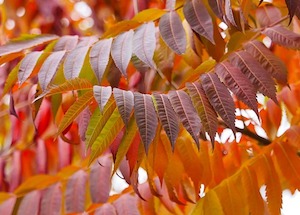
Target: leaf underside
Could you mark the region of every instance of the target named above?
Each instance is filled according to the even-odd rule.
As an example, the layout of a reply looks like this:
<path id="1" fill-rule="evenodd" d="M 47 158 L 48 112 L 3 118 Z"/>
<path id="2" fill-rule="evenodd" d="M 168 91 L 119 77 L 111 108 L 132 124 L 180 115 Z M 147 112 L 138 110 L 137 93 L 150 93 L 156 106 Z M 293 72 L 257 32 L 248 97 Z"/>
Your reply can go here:
<path id="1" fill-rule="evenodd" d="M 120 114 L 122 118 L 125 125 L 127 126 L 129 121 L 130 117 L 134 104 L 134 96 L 132 92 L 131 91 L 127 91 L 116 88 L 114 88 L 113 91 L 114 97 Z"/>

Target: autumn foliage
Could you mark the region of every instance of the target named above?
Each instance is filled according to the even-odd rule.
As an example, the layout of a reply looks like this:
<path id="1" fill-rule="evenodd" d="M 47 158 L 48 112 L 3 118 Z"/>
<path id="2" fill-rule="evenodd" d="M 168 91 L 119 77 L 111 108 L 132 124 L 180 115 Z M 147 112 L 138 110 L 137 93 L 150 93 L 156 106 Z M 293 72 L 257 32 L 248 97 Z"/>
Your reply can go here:
<path id="1" fill-rule="evenodd" d="M 230 214 L 280 214 L 283 190 L 288 189 L 293 193 L 300 188 L 300 72 L 299 68 L 300 30 L 300 3 L 296 0 L 274 0 L 270 3 L 256 0 L 200 0 L 86 1 L 86 3 L 69 1 L 6 1 L 0 5 L 0 70 L 1 74 L 0 131 L 0 214 Z M 118 193 L 111 179 L 116 176 L 121 178 L 130 186 Z M 147 182 L 141 182 L 138 176 L 142 168 L 147 174 Z M 266 198 L 259 193 L 262 186 L 266 188 Z M 90 9 L 84 14 L 79 11 Z"/>

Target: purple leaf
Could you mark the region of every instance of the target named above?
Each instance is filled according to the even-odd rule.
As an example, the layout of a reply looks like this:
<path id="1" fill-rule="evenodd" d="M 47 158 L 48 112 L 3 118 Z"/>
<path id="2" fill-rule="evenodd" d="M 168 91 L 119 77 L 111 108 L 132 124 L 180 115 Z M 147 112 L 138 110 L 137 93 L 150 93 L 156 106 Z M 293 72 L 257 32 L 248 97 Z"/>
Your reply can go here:
<path id="1" fill-rule="evenodd" d="M 129 121 L 130 117 L 134 104 L 134 96 L 132 92 L 130 91 L 126 91 L 116 88 L 114 88 L 113 91 L 114 97 L 120 114 L 122 118 L 125 125 L 127 126 Z"/>
<path id="2" fill-rule="evenodd" d="M 107 103 L 112 93 L 112 88 L 109 86 L 105 87 L 101 86 L 94 86 L 93 88 L 94 96 L 99 106 L 100 112 L 102 113 L 104 107 Z"/>
<path id="3" fill-rule="evenodd" d="M 41 215 L 54 214 L 60 214 L 61 209 L 62 193 L 62 188 L 60 183 L 57 183 L 47 188 L 43 193 L 42 197 L 40 213 Z"/>
<path id="4" fill-rule="evenodd" d="M 60 38 L 55 45 L 53 50 L 56 51 L 69 51 L 73 50 L 76 46 L 78 42 L 78 38 L 80 38 L 76 35 L 65 35 Z"/>

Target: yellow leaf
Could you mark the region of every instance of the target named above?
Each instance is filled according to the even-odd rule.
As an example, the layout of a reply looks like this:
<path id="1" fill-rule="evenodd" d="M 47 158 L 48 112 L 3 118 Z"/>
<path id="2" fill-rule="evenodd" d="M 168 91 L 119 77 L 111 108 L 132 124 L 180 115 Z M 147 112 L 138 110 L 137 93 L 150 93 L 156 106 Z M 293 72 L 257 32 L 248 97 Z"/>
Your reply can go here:
<path id="1" fill-rule="evenodd" d="M 194 209 L 191 214 L 194 215 L 213 215 L 211 214 L 221 215 L 225 214 L 222 208 L 220 200 L 214 190 L 210 190 L 200 201 L 198 201 Z M 233 214 L 235 214 L 234 212 Z"/>
<path id="2" fill-rule="evenodd" d="M 140 12 L 133 17 L 132 20 L 137 21 L 141 23 L 152 21 L 158 19 L 166 13 L 167 12 L 160 9 L 154 8 L 149 8 L 151 9 L 147 9 Z"/>

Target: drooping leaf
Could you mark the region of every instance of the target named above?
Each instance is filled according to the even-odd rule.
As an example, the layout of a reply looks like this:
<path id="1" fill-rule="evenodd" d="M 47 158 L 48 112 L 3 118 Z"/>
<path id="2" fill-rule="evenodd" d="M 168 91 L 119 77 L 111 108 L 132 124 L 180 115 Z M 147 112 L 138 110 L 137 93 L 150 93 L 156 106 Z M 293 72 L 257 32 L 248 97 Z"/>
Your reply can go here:
<path id="1" fill-rule="evenodd" d="M 234 15 L 232 9 L 231 0 L 225 0 L 224 6 L 225 8 L 225 14 L 226 18 L 229 22 L 231 24 L 234 26 L 238 26 L 236 24 L 235 18 L 234 20 Z"/>
<path id="2" fill-rule="evenodd" d="M 206 73 L 201 76 L 201 83 L 206 95 L 209 100 L 211 105 L 213 106 L 215 110 L 234 133 L 235 131 L 235 108 L 233 100 L 229 92 L 225 86 L 220 81 L 215 73 Z"/>
<path id="3" fill-rule="evenodd" d="M 112 204 L 108 203 L 105 203 L 95 210 L 94 215 L 117 215 L 116 209 L 115 208 Z"/>
<path id="4" fill-rule="evenodd" d="M 216 214 L 221 215 L 225 214 L 222 208 L 222 203 L 218 197 L 218 196 L 214 190 L 209 190 L 211 191 L 208 191 L 204 198 L 203 198 L 197 202 L 197 203 L 191 214 L 193 215 L 204 214 L 211 214 L 215 213 Z"/>
<path id="5" fill-rule="evenodd" d="M 98 162 L 96 162 L 92 165 L 89 178 L 90 186 L 90 190 L 93 203 L 104 203 L 108 200 L 111 187 L 111 178 L 112 164 L 112 160 L 111 155 L 107 154 L 100 157 L 99 156 Z"/>
<path id="6" fill-rule="evenodd" d="M 266 28 L 262 33 L 268 36 L 273 42 L 283 46 L 287 48 L 296 49 L 300 49 L 300 35 L 295 33 L 294 32 L 287 29 L 280 25 L 278 25 L 268 28 Z"/>
<path id="7" fill-rule="evenodd" d="M 67 35 L 60 37 L 55 45 L 53 49 L 55 51 L 69 51 L 73 50 L 76 46 L 78 42 L 79 37 L 77 36 L 79 35 Z"/>
<path id="8" fill-rule="evenodd" d="M 64 64 L 63 66 L 65 78 L 68 80 L 73 79 L 78 77 L 81 70 L 84 64 L 85 57 L 88 52 L 89 48 L 89 46 L 81 46 L 83 47 L 78 47 L 72 50 L 67 56 L 64 62 Z"/>
<path id="9" fill-rule="evenodd" d="M 118 214 L 123 214 L 138 215 L 140 214 L 138 209 L 137 206 L 138 205 L 136 201 L 138 200 L 133 196 L 129 194 L 125 194 L 120 196 L 117 200 L 113 202 L 114 207 L 115 206 L 117 213 Z"/>
<path id="10" fill-rule="evenodd" d="M 76 48 L 85 47 L 89 47 L 94 44 L 94 43 L 98 41 L 98 37 L 94 35 L 90 36 L 87 36 L 81 37 L 80 36 L 79 41 L 76 47 Z"/>
<path id="11" fill-rule="evenodd" d="M 190 1 L 189 1 L 185 4 L 183 9 L 184 15 L 187 21 L 190 25 L 192 29 L 202 36 L 209 40 L 211 43 L 215 44 L 213 34 L 214 36 L 214 32 L 212 20 L 205 6 L 202 1 L 203 0 L 192 0 Z"/>
<path id="12" fill-rule="evenodd" d="M 39 58 L 43 52 L 41 51 L 33 51 L 35 52 L 28 53 L 21 62 L 19 69 L 18 75 L 18 79 L 19 85 L 22 85 L 28 78 L 31 74 Z"/>
<path id="13" fill-rule="evenodd" d="M 97 138 L 92 144 L 91 151 L 91 155 L 89 160 L 89 164 L 90 164 L 100 155 L 106 150 L 116 137 L 123 127 L 124 125 L 121 117 L 117 109 L 115 109 L 113 113 L 107 122 L 104 126 Z"/>
<path id="14" fill-rule="evenodd" d="M 74 79 L 65 81 L 63 84 L 56 86 L 51 87 L 47 90 L 40 96 L 36 98 L 36 100 L 40 99 L 42 97 L 47 96 L 51 96 L 57 94 L 61 94 L 65 92 L 77 90 L 90 90 L 94 87 L 93 86 L 89 81 L 85 79 L 76 78 Z"/>
<path id="15" fill-rule="evenodd" d="M 79 97 L 74 103 L 67 111 L 59 125 L 57 133 L 57 136 L 59 136 L 75 119 L 89 104 L 94 98 L 93 95 L 93 91 L 89 90 L 91 91 L 86 92 L 83 96 Z"/>
<path id="16" fill-rule="evenodd" d="M 27 215 L 38 214 L 39 210 L 39 204 L 36 204 L 40 202 L 41 195 L 41 191 L 36 190 L 31 192 L 26 195 L 25 196 L 22 200 L 18 209 L 18 215 Z"/>
<path id="17" fill-rule="evenodd" d="M 257 89 L 262 93 L 267 96 L 271 98 L 275 103 L 278 103 L 276 96 L 276 91 L 275 84 L 273 80 L 267 71 L 258 63 L 254 57 L 247 52 L 245 51 L 238 51 L 240 52 L 235 52 L 230 55 L 229 58 L 232 64 L 240 69 L 247 77 L 254 86 Z"/>
<path id="18" fill-rule="evenodd" d="M 93 86 L 93 90 L 94 96 L 99 106 L 100 112 L 102 112 L 104 107 L 107 103 L 112 93 L 112 88 L 109 86 L 106 87 L 102 86 L 95 86 L 97 85 Z"/>
<path id="19" fill-rule="evenodd" d="M 94 72 L 98 80 L 98 83 L 101 83 L 102 77 L 104 73 L 109 61 L 110 53 L 112 42 L 112 38 L 108 39 L 105 39 L 101 40 L 92 46 L 89 56 L 90 58 L 90 62 Z"/>
<path id="20" fill-rule="evenodd" d="M 86 137 L 85 135 L 88 127 L 91 116 L 91 113 L 89 108 L 88 107 L 84 109 L 80 114 L 77 120 L 78 125 L 80 125 L 78 129 L 79 135 L 82 141 L 85 141 Z"/>
<path id="21" fill-rule="evenodd" d="M 155 27 L 154 22 L 150 22 L 141 26 L 135 31 L 133 39 L 133 52 L 139 59 L 145 63 L 150 67 L 154 69 L 156 68 L 154 61 L 153 62 L 153 57 L 156 45 Z"/>
<path id="22" fill-rule="evenodd" d="M 4 194 L 11 195 L 11 197 L 7 199 L 3 199 L 1 195 L 1 199 L 0 208 L 0 213 L 5 214 L 12 214 L 16 201 L 17 198 L 16 197 L 10 194 L 2 192 L 4 193 L 1 194 Z"/>
<path id="23" fill-rule="evenodd" d="M 17 119 L 18 117 L 18 115 L 15 108 L 15 104 L 14 99 L 12 94 L 10 95 L 9 106 L 9 111 L 10 115 L 12 115 L 16 117 Z"/>
<path id="24" fill-rule="evenodd" d="M 262 27 L 266 27 L 270 26 L 281 18 L 282 16 L 280 11 L 279 8 L 275 7 L 271 5 L 267 5 L 257 8 L 256 13 L 256 19 L 260 26 Z"/>
<path id="25" fill-rule="evenodd" d="M 250 86 L 249 81 L 245 75 L 237 68 L 233 66 L 229 63 L 229 62 L 225 61 L 216 65 L 215 70 L 216 73 L 221 81 L 237 96 L 237 98 L 244 102 L 247 105 L 258 115 L 258 110 L 256 98 L 256 93 L 255 89 L 251 84 Z"/>
<path id="26" fill-rule="evenodd" d="M 245 44 L 244 46 L 245 50 L 255 57 L 265 70 L 270 72 L 275 79 L 276 79 L 278 83 L 285 85 L 287 84 L 287 69 L 285 65 L 281 60 L 281 59 L 276 56 L 264 45 L 260 42 L 255 40 L 256 41 L 251 41 Z"/>
<path id="27" fill-rule="evenodd" d="M 57 51 L 59 52 L 54 52 L 46 59 L 41 68 L 38 74 L 38 79 L 41 87 L 44 92 L 54 77 L 57 71 L 61 61 L 63 58 L 65 54 L 65 51 Z"/>
<path id="28" fill-rule="evenodd" d="M 223 1 L 217 0 L 209 0 L 208 2 L 210 7 L 217 17 L 221 19 L 222 21 L 223 17 L 223 9 L 222 11 L 223 6 L 221 5 L 223 5 Z"/>
<path id="29" fill-rule="evenodd" d="M 201 127 L 201 122 L 199 117 L 196 111 L 188 94 L 181 90 L 176 90 L 178 91 L 170 91 L 168 95 L 173 108 L 177 115 L 180 120 L 185 128 L 191 135 L 195 141 L 198 147 L 199 147 L 199 133 L 202 126 Z"/>
<path id="30" fill-rule="evenodd" d="M 71 176 L 67 182 L 65 194 L 65 207 L 66 213 L 78 213 L 84 211 L 85 207 L 85 201 L 86 185 L 88 178 L 87 174 L 84 170 L 80 170 Z"/>
<path id="31" fill-rule="evenodd" d="M 178 136 L 179 130 L 178 120 L 175 112 L 169 100 L 167 95 L 163 94 L 159 94 L 155 93 L 153 95 L 156 101 L 157 107 L 158 116 L 165 131 L 171 143 L 173 149 L 173 151 L 175 146 L 175 142 Z"/>
<path id="32" fill-rule="evenodd" d="M 141 23 L 153 21 L 160 18 L 162 16 L 166 13 L 166 11 L 156 8 L 151 8 L 141 11 L 134 16 L 132 20 L 137 21 Z"/>
<path id="33" fill-rule="evenodd" d="M 188 90 L 194 105 L 200 117 L 202 125 L 203 125 L 204 129 L 209 135 L 212 142 L 214 144 L 214 140 L 217 129 L 218 124 L 217 115 L 213 108 L 209 102 L 208 98 L 207 98 L 203 89 L 200 83 L 199 82 L 196 82 L 192 83 L 186 83 L 186 86 Z"/>
<path id="34" fill-rule="evenodd" d="M 128 31 L 130 31 L 135 28 L 141 25 L 141 23 L 137 20 L 131 19 L 133 20 L 125 20 L 118 22 L 111 27 L 103 34 L 101 38 L 107 38 L 119 36 L 120 34 L 125 33 Z"/>
<path id="35" fill-rule="evenodd" d="M 0 57 L 10 54 L 20 52 L 25 50 L 36 46 L 41 44 L 50 42 L 58 38 L 58 36 L 54 35 L 34 35 L 28 39 L 24 39 L 16 40 L 10 42 L 0 47 Z"/>
<path id="36" fill-rule="evenodd" d="M 292 20 L 298 7 L 299 7 L 299 1 L 297 0 L 285 0 L 289 13 L 290 19 L 289 23 L 291 23 Z"/>
<path id="37" fill-rule="evenodd" d="M 127 91 L 116 88 L 114 88 L 113 91 L 114 97 L 119 111 L 121 115 L 125 125 L 127 126 L 129 121 L 130 117 L 134 104 L 134 96 L 132 92 L 131 91 Z"/>
<path id="38" fill-rule="evenodd" d="M 129 30 L 129 31 L 123 33 L 116 37 L 112 43 L 112 47 L 111 52 L 112 57 L 117 67 L 126 78 L 127 76 L 127 72 L 126 74 L 127 67 L 130 61 L 132 55 L 133 45 L 133 40 L 134 32 L 133 30 Z"/>
<path id="39" fill-rule="evenodd" d="M 52 214 L 56 214 L 60 213 L 61 209 L 61 203 L 62 197 L 61 184 L 59 183 L 57 183 L 47 188 L 43 193 L 41 203 L 40 214 L 43 215 Z"/>
<path id="40" fill-rule="evenodd" d="M 177 0 L 166 0 L 166 4 L 165 9 L 170 10 L 170 11 L 175 9 L 176 1 Z"/>
<path id="41" fill-rule="evenodd" d="M 146 152 L 147 154 L 149 147 L 150 143 L 152 142 L 155 136 L 156 130 L 158 123 L 157 117 L 153 102 L 151 96 L 147 94 L 143 94 L 136 92 L 134 94 L 134 111 L 136 122 L 138 126 L 140 135 Z"/>
<path id="42" fill-rule="evenodd" d="M 126 132 L 123 137 L 117 151 L 116 157 L 114 162 L 114 166 L 113 173 L 114 174 L 120 166 L 121 163 L 128 151 L 132 143 L 135 141 L 137 133 L 138 128 L 134 117 L 133 116 L 130 120 L 128 125 L 127 126 Z"/>
<path id="43" fill-rule="evenodd" d="M 106 105 L 102 114 L 101 114 L 99 109 L 96 109 L 92 115 L 86 132 L 86 148 L 88 148 L 92 146 L 92 145 L 99 135 L 106 123 L 109 119 L 111 115 L 114 111 L 116 106 L 114 102 L 109 102 L 107 106 Z"/>
<path id="44" fill-rule="evenodd" d="M 171 12 L 167 13 L 163 16 L 161 18 L 159 22 L 159 30 L 163 40 L 173 51 L 180 55 L 184 53 L 185 53 L 186 47 L 186 35 L 179 16 L 177 12 L 173 11 L 169 11 Z"/>

